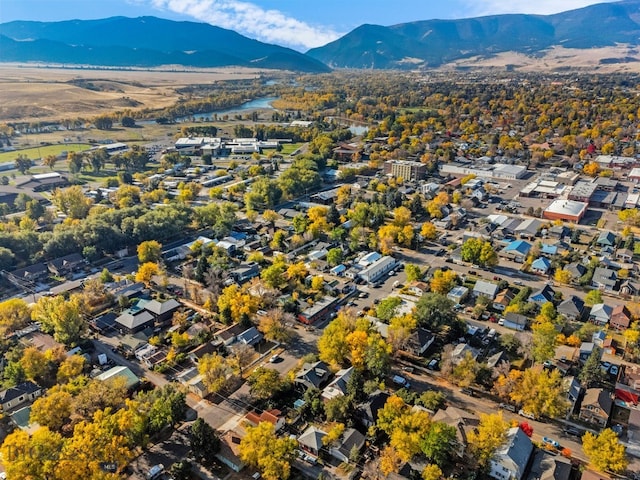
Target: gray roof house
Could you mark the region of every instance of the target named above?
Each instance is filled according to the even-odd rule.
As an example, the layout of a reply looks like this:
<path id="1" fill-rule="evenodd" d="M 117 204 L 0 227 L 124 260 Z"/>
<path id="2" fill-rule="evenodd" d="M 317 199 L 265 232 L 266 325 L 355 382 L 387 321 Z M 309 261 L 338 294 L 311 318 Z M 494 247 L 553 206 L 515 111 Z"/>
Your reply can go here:
<path id="1" fill-rule="evenodd" d="M 305 363 L 300 371 L 295 376 L 294 383 L 302 386 L 306 389 L 311 388 L 321 388 L 326 385 L 331 374 L 328 365 L 321 361 L 313 363 Z"/>
<path id="2" fill-rule="evenodd" d="M 406 341 L 402 350 L 410 353 L 414 355 L 419 356 L 425 353 L 429 347 L 433 344 L 435 337 L 432 332 L 423 328 L 417 328 Z"/>
<path id="3" fill-rule="evenodd" d="M 523 331 L 526 327 L 528 322 L 528 318 L 526 316 L 512 312 L 507 312 L 504 318 L 505 320 L 503 326 L 507 328 L 513 329 L 519 331 Z"/>
<path id="4" fill-rule="evenodd" d="M 574 262 L 575 263 L 570 263 L 565 266 L 564 270 L 568 271 L 571 275 L 573 280 L 578 280 L 581 276 L 585 274 L 587 270 L 585 266 L 580 263 Z"/>
<path id="5" fill-rule="evenodd" d="M 579 419 L 589 423 L 604 427 L 607 425 L 613 404 L 613 397 L 612 393 L 601 388 L 591 388 L 586 390 L 581 406 L 579 415 Z"/>
<path id="6" fill-rule="evenodd" d="M 585 308 L 584 301 L 580 298 L 574 295 L 572 295 L 559 304 L 557 308 L 557 313 L 562 315 L 566 318 L 571 321 L 583 321 L 585 314 Z"/>
<path id="7" fill-rule="evenodd" d="M 238 341 L 247 345 L 253 346 L 260 342 L 263 338 L 263 334 L 258 331 L 256 327 L 251 327 L 244 331 L 237 336 Z"/>
<path id="8" fill-rule="evenodd" d="M 348 462 L 351 456 L 351 452 L 355 449 L 359 451 L 362 449 L 365 443 L 365 436 L 353 428 L 347 428 L 340 439 L 338 445 L 331 447 L 329 450 L 330 455 L 342 462 Z"/>
<path id="9" fill-rule="evenodd" d="M 615 271 L 605 268 L 600 267 L 596 267 L 593 275 L 591 285 L 596 288 L 606 291 L 613 291 L 617 290 L 617 276 Z"/>
<path id="10" fill-rule="evenodd" d="M 505 443 L 497 449 L 490 463 L 490 471 L 489 476 L 498 480 L 513 479 L 518 480 L 522 479 L 529 463 L 534 448 L 530 438 L 518 427 L 513 427 L 507 433 L 507 438 Z"/>
<path id="11" fill-rule="evenodd" d="M 140 310 L 135 312 L 130 311 L 126 311 L 116 318 L 115 322 L 119 328 L 123 329 L 129 333 L 136 333 L 154 324 L 154 316 L 149 312 L 145 310 Z"/>
<path id="12" fill-rule="evenodd" d="M 478 280 L 475 285 L 472 293 L 475 298 L 481 295 L 485 296 L 491 300 L 495 298 L 499 288 L 497 284 L 482 280 Z"/>
<path id="13" fill-rule="evenodd" d="M 542 305 L 548 302 L 552 302 L 554 299 L 555 292 L 549 285 L 545 285 L 542 289 L 532 293 L 528 301 L 533 302 L 541 306 Z"/>
<path id="14" fill-rule="evenodd" d="M 606 246 L 614 246 L 616 242 L 616 235 L 609 231 L 602 231 L 599 235 L 596 241 L 596 244 L 601 247 Z"/>
<path id="15" fill-rule="evenodd" d="M 144 309 L 152 313 L 158 322 L 162 322 L 171 318 L 174 312 L 182 306 L 177 300 L 173 299 L 168 300 L 164 302 L 160 302 L 154 299 L 148 302 L 144 305 Z"/>
<path id="16" fill-rule="evenodd" d="M 603 303 L 595 304 L 591 309 L 589 316 L 589 320 L 593 323 L 597 325 L 606 325 L 610 321 L 613 311 L 613 307 L 607 305 Z"/>
<path id="17" fill-rule="evenodd" d="M 0 391 L 0 405 L 4 413 L 14 410 L 23 405 L 31 402 L 40 396 L 43 392 L 42 388 L 36 384 L 30 381 L 26 381 L 13 387 Z"/>
<path id="18" fill-rule="evenodd" d="M 354 370 L 353 366 L 348 368 L 338 371 L 334 380 L 328 385 L 324 388 L 322 392 L 322 396 L 325 400 L 329 400 L 335 398 L 339 396 L 343 396 L 347 394 L 347 386 L 352 374 Z"/>
<path id="19" fill-rule="evenodd" d="M 314 426 L 310 426 L 309 428 L 298 437 L 298 442 L 300 446 L 304 451 L 309 453 L 315 456 L 318 456 L 320 451 L 324 446 L 323 441 L 324 437 L 326 437 L 327 433 L 319 429 Z"/>

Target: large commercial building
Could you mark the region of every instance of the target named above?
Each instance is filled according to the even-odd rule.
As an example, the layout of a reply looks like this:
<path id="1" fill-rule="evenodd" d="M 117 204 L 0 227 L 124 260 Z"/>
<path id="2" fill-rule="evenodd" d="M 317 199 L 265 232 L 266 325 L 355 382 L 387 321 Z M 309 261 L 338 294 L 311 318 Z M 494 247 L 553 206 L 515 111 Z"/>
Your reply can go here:
<path id="1" fill-rule="evenodd" d="M 386 274 L 387 274 L 396 267 L 397 263 L 395 259 L 389 256 L 384 256 L 371 264 L 361 271 L 359 272 L 358 276 L 363 280 L 369 283 L 375 283 Z"/>
<path id="2" fill-rule="evenodd" d="M 426 175 L 427 171 L 427 166 L 420 162 L 412 161 L 390 160 L 384 163 L 384 173 L 392 175 L 395 177 L 401 178 L 408 181 L 414 181 L 423 179 Z"/>
<path id="3" fill-rule="evenodd" d="M 584 202 L 580 202 L 569 200 L 555 200 L 544 210 L 543 215 L 544 218 L 552 220 L 560 220 L 578 223 L 584 216 L 587 210 L 588 204 Z"/>
<path id="4" fill-rule="evenodd" d="M 480 164 L 456 162 L 440 165 L 440 173 L 459 176 L 474 175 L 480 178 L 491 178 L 505 180 L 514 180 L 522 178 L 527 175 L 527 169 L 525 166 L 504 164 Z"/>

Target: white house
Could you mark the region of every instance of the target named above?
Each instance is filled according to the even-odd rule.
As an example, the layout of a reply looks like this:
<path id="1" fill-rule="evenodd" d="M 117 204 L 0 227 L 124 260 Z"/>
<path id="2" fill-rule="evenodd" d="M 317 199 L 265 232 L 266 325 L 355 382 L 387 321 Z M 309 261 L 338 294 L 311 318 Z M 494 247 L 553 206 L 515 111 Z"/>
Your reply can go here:
<path id="1" fill-rule="evenodd" d="M 490 471 L 489 475 L 496 480 L 521 480 L 523 477 L 533 451 L 533 445 L 529 437 L 518 427 L 514 427 L 509 430 L 507 434 L 507 440 L 502 446 L 497 449 L 490 463 Z"/>

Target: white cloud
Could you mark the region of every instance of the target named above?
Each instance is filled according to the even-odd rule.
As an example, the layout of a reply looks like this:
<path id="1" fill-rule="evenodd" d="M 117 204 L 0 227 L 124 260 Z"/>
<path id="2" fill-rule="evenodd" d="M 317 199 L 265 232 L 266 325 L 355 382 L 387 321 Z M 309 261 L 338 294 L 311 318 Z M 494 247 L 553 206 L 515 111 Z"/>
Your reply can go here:
<path id="1" fill-rule="evenodd" d="M 314 26 L 289 16 L 278 10 L 266 10 L 252 3 L 238 0 L 150 0 L 151 4 L 156 8 L 190 16 L 195 19 L 221 27 L 234 30 L 253 38 L 270 43 L 280 44 L 303 50 L 323 45 L 338 38 L 342 35 L 329 28 L 318 26 Z"/>
<path id="2" fill-rule="evenodd" d="M 468 16 L 474 16 L 511 13 L 546 14 L 551 14 L 581 8 L 592 4 L 609 2 L 617 0 L 538 0 L 534 1 L 528 0 L 465 0 L 468 9 Z"/>

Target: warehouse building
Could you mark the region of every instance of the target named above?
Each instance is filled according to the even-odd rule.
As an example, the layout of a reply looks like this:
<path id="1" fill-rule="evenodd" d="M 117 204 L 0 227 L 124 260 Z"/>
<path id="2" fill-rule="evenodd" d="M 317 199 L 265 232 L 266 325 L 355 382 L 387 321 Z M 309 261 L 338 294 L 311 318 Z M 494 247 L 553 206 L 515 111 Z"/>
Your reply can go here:
<path id="1" fill-rule="evenodd" d="M 550 220 L 559 220 L 577 223 L 583 218 L 586 212 L 588 204 L 583 202 L 568 200 L 555 200 L 543 211 L 543 217 Z"/>

